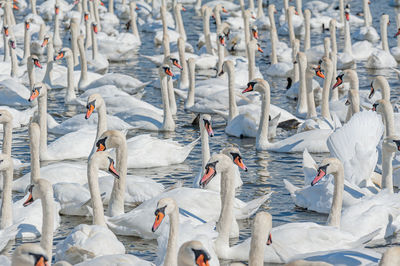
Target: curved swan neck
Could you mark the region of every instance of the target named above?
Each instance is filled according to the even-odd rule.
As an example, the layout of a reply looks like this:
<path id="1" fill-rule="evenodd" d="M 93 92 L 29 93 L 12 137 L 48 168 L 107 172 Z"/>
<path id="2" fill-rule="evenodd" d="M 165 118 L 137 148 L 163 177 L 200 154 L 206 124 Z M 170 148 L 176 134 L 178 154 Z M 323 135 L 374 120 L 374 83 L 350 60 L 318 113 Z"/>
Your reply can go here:
<path id="1" fill-rule="evenodd" d="M 265 149 L 269 146 L 268 135 L 269 118 L 270 110 L 270 89 L 269 84 L 265 81 L 261 81 L 265 84 L 260 85 L 256 83 L 256 86 L 263 86 L 264 91 L 261 94 L 262 102 L 261 109 L 261 113 L 259 126 L 256 138 L 256 149 L 259 150 Z"/>
<path id="2" fill-rule="evenodd" d="M 188 59 L 188 66 L 189 84 L 189 88 L 186 101 L 185 104 L 185 109 L 187 109 L 193 107 L 195 98 L 195 59 L 191 58 L 192 59 Z"/>
<path id="3" fill-rule="evenodd" d="M 235 84 L 234 67 L 233 63 L 229 65 L 228 70 L 228 81 L 229 101 L 229 121 L 230 121 L 238 115 L 239 113 L 236 102 L 235 95 Z"/>
<path id="4" fill-rule="evenodd" d="M 343 197 L 344 185 L 344 174 L 343 165 L 339 164 L 337 172 L 333 173 L 334 177 L 334 183 L 335 181 L 334 188 L 333 199 L 331 209 L 328 217 L 327 224 L 327 225 L 331 226 L 340 227 L 341 213 Z"/>
<path id="5" fill-rule="evenodd" d="M 381 31 L 382 49 L 387 52 L 390 52 L 389 49 L 387 37 L 387 29 L 388 19 L 388 15 L 382 15 L 381 20 L 380 27 Z"/>
<path id="6" fill-rule="evenodd" d="M 165 131 L 174 131 L 175 129 L 175 123 L 172 116 L 172 112 L 171 112 L 169 103 L 170 103 L 169 99 L 168 88 L 168 79 L 165 75 L 161 77 L 161 90 L 163 106 L 163 110 L 164 114 L 163 119 L 163 124 L 162 129 Z"/>
<path id="7" fill-rule="evenodd" d="M 137 13 L 135 12 L 136 6 L 137 5 L 133 2 L 132 2 L 129 4 L 130 8 L 130 28 L 132 29 L 132 33 L 140 40 L 140 35 L 137 26 Z"/>
<path id="8" fill-rule="evenodd" d="M 12 121 L 5 123 L 3 123 L 3 139 L 2 154 L 7 154 L 11 156 L 12 142 L 12 130 L 13 126 L 12 125 Z"/>
<path id="9" fill-rule="evenodd" d="M 170 226 L 169 231 L 169 235 L 166 254 L 164 262 L 164 265 L 177 265 L 178 243 L 179 218 L 178 207 L 176 207 L 173 212 L 172 211 L 169 215 L 169 224 Z"/>
<path id="10" fill-rule="evenodd" d="M 203 14 L 203 30 L 205 41 L 207 53 L 212 55 L 213 54 L 212 43 L 211 45 L 210 27 L 210 21 L 211 11 L 209 7 L 205 7 Z"/>
<path id="11" fill-rule="evenodd" d="M 92 201 L 93 215 L 93 223 L 94 225 L 98 225 L 106 227 L 106 223 L 105 221 L 103 205 L 100 193 L 99 185 L 98 180 L 98 173 L 99 167 L 91 160 L 89 160 L 87 171 L 89 188 L 91 196 Z"/>
<path id="12" fill-rule="evenodd" d="M 311 44 L 311 36 L 310 25 L 311 13 L 309 9 L 306 9 L 304 13 L 304 22 L 305 28 L 304 45 L 304 51 L 306 51 L 311 48 L 310 42 Z"/>
<path id="13" fill-rule="evenodd" d="M 390 86 L 386 78 L 382 76 L 379 76 L 375 79 L 374 84 L 375 88 L 380 90 L 382 94 L 382 99 L 384 99 L 390 102 Z"/>
<path id="14" fill-rule="evenodd" d="M 184 39 L 180 37 L 178 40 L 179 60 L 182 65 L 182 68 L 180 77 L 180 81 L 179 85 L 181 89 L 183 88 L 187 88 L 189 83 L 188 69 L 187 62 L 185 58 L 185 41 Z"/>
<path id="15" fill-rule="evenodd" d="M 181 12 L 181 6 L 179 3 L 177 6 L 176 4 L 174 9 L 175 17 L 178 29 L 180 36 L 181 37 L 186 41 L 187 38 L 186 33 L 185 31 L 183 22 Z"/>
<path id="16" fill-rule="evenodd" d="M 1 210 L 1 214 L 0 229 L 3 229 L 7 227 L 12 225 L 13 221 L 12 212 L 12 193 L 13 171 L 13 167 L 12 162 L 10 166 L 7 170 L 3 171 L 3 190 L 2 197 Z M 10 159 L 11 162 L 11 156 L 9 159 Z"/>
<path id="17" fill-rule="evenodd" d="M 40 243 L 41 247 L 46 251 L 48 258 L 52 257 L 53 238 L 54 226 L 54 201 L 53 190 L 51 185 L 48 190 L 42 195 L 41 200 L 43 216 L 41 240 Z"/>
<path id="18" fill-rule="evenodd" d="M 110 198 L 109 207 L 107 211 L 107 215 L 111 217 L 119 215 L 124 214 L 124 199 L 126 187 L 127 165 L 127 146 L 125 137 L 121 139 L 121 142 L 116 151 L 117 165 L 117 171 L 120 175 L 120 178 L 114 178 L 113 188 L 111 194 Z"/>
<path id="19" fill-rule="evenodd" d="M 330 59 L 326 58 L 324 64 L 325 62 L 325 76 L 322 94 L 322 99 L 321 116 L 329 120 L 330 122 L 331 118 L 329 107 L 329 97 L 330 87 L 332 79 L 332 63 Z"/>

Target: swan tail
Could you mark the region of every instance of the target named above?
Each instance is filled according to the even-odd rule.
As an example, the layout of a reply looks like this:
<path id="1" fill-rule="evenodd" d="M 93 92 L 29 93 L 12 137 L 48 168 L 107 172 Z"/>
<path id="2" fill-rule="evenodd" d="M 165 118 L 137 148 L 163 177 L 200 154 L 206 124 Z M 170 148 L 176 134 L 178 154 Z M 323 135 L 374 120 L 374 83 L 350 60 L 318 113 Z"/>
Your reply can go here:
<path id="1" fill-rule="evenodd" d="M 284 184 L 285 187 L 291 195 L 292 198 L 296 196 L 295 193 L 299 188 L 294 185 L 289 181 L 286 179 L 283 180 Z"/>
<path id="2" fill-rule="evenodd" d="M 276 136 L 276 132 L 278 125 L 279 120 L 281 115 L 281 114 L 280 112 L 277 116 L 270 121 L 269 122 L 269 137 L 274 137 Z"/>
<path id="3" fill-rule="evenodd" d="M 272 194 L 272 192 L 271 192 L 267 194 L 246 203 L 246 204 L 242 209 L 241 207 L 240 212 L 235 213 L 236 219 L 245 219 L 251 216 L 258 210 L 261 205 L 269 199 Z"/>

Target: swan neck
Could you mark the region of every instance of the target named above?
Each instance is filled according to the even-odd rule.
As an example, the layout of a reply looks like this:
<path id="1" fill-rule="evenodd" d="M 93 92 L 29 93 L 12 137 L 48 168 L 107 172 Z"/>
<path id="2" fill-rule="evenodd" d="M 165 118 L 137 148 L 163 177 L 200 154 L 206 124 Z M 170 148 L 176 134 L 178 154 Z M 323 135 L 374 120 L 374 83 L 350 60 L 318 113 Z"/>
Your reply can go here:
<path id="1" fill-rule="evenodd" d="M 87 82 L 88 78 L 87 73 L 87 64 L 86 53 L 83 42 L 83 39 L 79 40 L 78 41 L 78 45 L 80 56 L 81 73 L 80 78 L 80 82 L 78 83 Z"/>
<path id="2" fill-rule="evenodd" d="M 229 68 L 228 73 L 228 80 L 229 100 L 229 121 L 230 121 L 236 117 L 239 114 L 236 102 L 235 95 L 235 84 L 234 69 Z"/>
<path id="3" fill-rule="evenodd" d="M 1 214 L 0 229 L 3 229 L 7 227 L 12 225 L 13 218 L 12 217 L 12 193 L 13 171 L 13 166 L 11 165 L 7 170 L 3 171 L 3 190 L 2 197 L 1 210 Z"/>
<path id="4" fill-rule="evenodd" d="M 181 38 L 182 37 L 186 42 L 186 33 L 184 27 L 183 21 L 182 18 L 181 11 L 176 8 L 179 6 L 177 6 L 174 8 L 176 21 L 178 29 Z"/>
<path id="5" fill-rule="evenodd" d="M 391 193 L 393 193 L 393 178 L 392 173 L 393 175 L 393 169 L 392 162 L 394 157 L 394 153 L 387 148 L 385 144 L 386 143 L 383 143 L 382 148 L 382 188 L 387 189 Z"/>
<path id="6" fill-rule="evenodd" d="M 339 0 L 339 7 L 340 19 L 340 23 L 343 25 L 345 23 L 344 8 L 344 0 Z"/>
<path id="7" fill-rule="evenodd" d="M 188 67 L 187 62 L 185 58 L 185 42 L 182 38 L 178 39 L 179 58 L 181 65 L 182 63 L 182 68 L 180 78 L 180 88 L 187 88 L 189 82 L 188 71 Z"/>
<path id="8" fill-rule="evenodd" d="M 43 218 L 42 225 L 42 231 L 40 244 L 42 248 L 46 251 L 48 258 L 52 257 L 53 238 L 54 226 L 54 203 L 53 190 L 51 186 L 50 188 L 41 198 L 42 209 L 43 215 L 42 220 Z"/>
<path id="9" fill-rule="evenodd" d="M 382 49 L 387 52 L 390 52 L 389 49 L 387 35 L 387 23 L 384 22 L 386 21 L 382 21 L 380 26 L 381 30 Z"/>
<path id="10" fill-rule="evenodd" d="M 233 202 L 234 204 L 235 191 L 234 186 L 231 179 L 234 175 L 234 172 L 231 166 L 225 171 L 221 172 L 221 211 L 219 219 L 217 223 L 216 229 L 219 234 L 215 242 L 215 246 L 223 248 L 229 248 L 229 238 L 230 232 L 232 225 L 232 221 L 234 218 L 234 209 Z"/>
<path id="11" fill-rule="evenodd" d="M 382 99 L 387 100 L 389 103 L 390 101 L 390 87 L 388 81 L 382 76 L 380 76 L 376 78 L 375 83 L 376 89 L 380 89 L 380 90 L 382 94 Z"/>
<path id="12" fill-rule="evenodd" d="M 139 39 L 140 39 L 139 30 L 138 32 L 137 23 L 137 13 L 135 12 L 135 8 L 133 4 L 131 4 L 130 7 L 130 18 L 131 18 L 130 22 L 130 26 L 132 30 L 132 33 Z"/>
<path id="13" fill-rule="evenodd" d="M 383 117 L 385 124 L 385 136 L 391 136 L 395 135 L 394 120 L 394 115 L 392 107 L 390 103 L 390 101 L 388 104 L 384 104 L 383 107 Z"/>
<path id="14" fill-rule="evenodd" d="M 248 63 L 248 82 L 249 82 L 255 78 L 255 50 L 251 42 L 247 44 Z"/>
<path id="15" fill-rule="evenodd" d="M 212 55 L 213 53 L 211 41 L 210 26 L 210 13 L 207 7 L 203 15 L 203 29 L 206 46 L 207 53 Z"/>
<path id="16" fill-rule="evenodd" d="M 109 0 L 108 11 L 109 13 L 114 14 L 114 1 L 113 0 Z"/>
<path id="17" fill-rule="evenodd" d="M 33 137 L 33 133 L 30 133 L 30 149 L 31 169 L 31 183 L 36 183 L 39 181 L 40 177 L 40 158 L 39 151 L 40 147 L 40 142 L 37 142 L 37 140 L 40 140 Z"/>
<path id="18" fill-rule="evenodd" d="M 330 58 L 332 63 L 332 74 L 331 83 L 330 87 L 333 87 L 336 82 L 337 72 L 337 58 L 336 53 L 338 52 L 333 52 L 333 44 L 332 46 L 332 50 Z M 339 94 L 337 89 L 330 91 L 331 99 L 331 101 L 335 101 L 339 100 Z"/>
<path id="19" fill-rule="evenodd" d="M 322 102 L 321 113 L 322 117 L 327 118 L 325 119 L 331 120 L 331 117 L 329 107 L 329 97 L 330 87 L 332 79 L 332 64 L 331 62 L 327 62 L 325 72 L 326 70 L 325 76 L 322 94 Z M 312 85 L 311 83 L 311 87 L 312 89 Z"/>
<path id="20" fill-rule="evenodd" d="M 4 54 L 3 61 L 6 62 L 10 61 L 10 49 L 4 49 Z M 8 37 L 5 36 L 5 34 L 3 34 L 3 47 L 9 47 L 8 41 Z"/>
<path id="21" fill-rule="evenodd" d="M 336 26 L 334 25 L 330 25 L 330 31 L 331 47 L 332 53 L 337 54 L 337 49 L 336 32 Z"/>
<path id="22" fill-rule="evenodd" d="M 47 154 L 47 91 L 45 94 L 38 97 L 38 114 L 39 118 L 40 134 L 40 142 L 39 146 L 40 152 L 40 159 L 43 160 Z"/>
<path id="23" fill-rule="evenodd" d="M 246 46 L 249 53 L 249 47 L 247 45 L 249 44 L 250 40 L 250 30 L 249 21 L 249 17 L 248 15 L 244 15 L 243 18 L 244 22 L 244 26 L 245 40 Z"/>
<path id="24" fill-rule="evenodd" d="M 163 130 L 168 131 L 173 131 L 175 128 L 175 123 L 172 116 L 172 112 L 171 112 L 169 103 L 168 86 L 168 78 L 164 75 L 161 79 L 161 90 L 163 106 L 164 117 L 163 118 Z"/>
<path id="25" fill-rule="evenodd" d="M 352 47 L 351 43 L 350 28 L 349 22 L 346 19 L 345 26 L 345 37 L 344 35 L 345 41 L 344 48 L 344 52 L 350 55 L 352 55 Z"/>
<path id="26" fill-rule="evenodd" d="M 27 67 L 29 83 L 30 88 L 32 89 L 35 83 L 35 72 L 34 65 L 30 56 L 27 61 Z"/>
<path id="27" fill-rule="evenodd" d="M 92 42 L 92 60 L 95 60 L 97 58 L 98 54 L 98 53 L 97 36 L 93 29 L 91 30 L 92 34 L 91 32 Z"/>
<path id="28" fill-rule="evenodd" d="M 312 87 L 313 78 L 313 74 L 311 73 L 307 73 L 306 76 L 307 97 L 307 118 L 317 117 L 315 116 L 317 116 L 314 98 L 313 85 Z"/>
<path id="29" fill-rule="evenodd" d="M 118 147 L 116 151 L 117 165 L 117 171 L 120 175 L 120 178 L 114 178 L 113 188 L 111 193 L 108 211 L 107 210 L 107 215 L 111 217 L 119 215 L 124 214 L 124 199 L 126 187 L 127 165 L 127 146 L 126 141 L 124 138 L 121 143 Z"/>
<path id="30" fill-rule="evenodd" d="M 223 65 L 225 58 L 225 51 L 224 46 L 221 45 L 217 39 L 217 46 L 218 58 L 217 67 L 217 71 L 219 74 L 222 70 Z"/>
<path id="31" fill-rule="evenodd" d="M 12 131 L 13 125 L 12 127 L 12 122 L 10 121 L 11 122 L 3 123 L 3 139 L 2 154 L 6 154 L 11 156 L 12 142 Z"/>
<path id="32" fill-rule="evenodd" d="M 67 65 L 67 76 L 68 80 L 66 96 L 66 100 L 67 102 L 72 100 L 76 98 L 76 96 L 74 86 L 74 60 L 72 55 L 66 57 Z"/>
<path id="33" fill-rule="evenodd" d="M 170 214 L 169 215 L 169 222 L 170 226 L 169 231 L 169 236 L 168 240 L 166 256 L 165 255 L 164 265 L 177 265 L 178 243 L 179 218 L 178 207 L 176 207 L 174 211 Z"/>
<path id="34" fill-rule="evenodd" d="M 310 46 L 311 40 L 310 22 L 310 17 L 311 15 L 309 11 L 307 10 L 306 10 L 304 18 L 305 30 L 304 45 L 304 49 L 305 53 L 309 48 L 310 50 L 311 44 Z"/>
<path id="35" fill-rule="evenodd" d="M 85 37 L 86 37 L 85 40 L 85 49 L 88 49 L 92 44 L 92 34 L 93 36 L 91 29 L 91 25 L 90 27 L 91 20 L 89 19 L 85 21 L 85 34 L 86 32 Z"/>
<path id="36" fill-rule="evenodd" d="M 299 83 L 300 81 L 298 94 L 297 113 L 300 114 L 304 114 L 306 111 L 308 107 L 307 106 L 307 96 L 306 77 L 306 71 L 307 63 L 302 60 L 298 57 L 299 67 Z"/>
<path id="37" fill-rule="evenodd" d="M 71 48 L 73 56 L 73 66 L 75 66 L 79 64 L 78 53 L 78 46 L 77 42 L 78 34 L 79 27 L 77 23 L 73 22 L 71 24 Z"/>
<path id="38" fill-rule="evenodd" d="M 293 44 L 295 40 L 295 36 L 293 24 L 293 16 L 292 12 L 288 12 L 290 11 L 286 12 L 288 13 L 287 19 L 289 35 L 290 44 L 292 45 Z"/>
<path id="39" fill-rule="evenodd" d="M 93 161 L 89 161 L 88 170 L 88 181 L 90 193 L 91 194 L 93 213 L 93 225 L 98 225 L 106 227 L 106 223 L 105 221 L 103 205 L 100 192 L 98 180 L 98 170 L 99 170 L 98 166 L 93 163 Z"/>
<path id="40" fill-rule="evenodd" d="M 209 138 L 208 134 L 204 126 L 204 122 L 202 121 L 200 121 L 200 126 L 201 142 L 202 160 L 202 165 L 201 174 L 203 177 L 204 173 L 205 167 L 207 163 L 210 158 Z"/>
<path id="41" fill-rule="evenodd" d="M 265 16 L 264 12 L 263 11 L 263 2 L 262 0 L 258 0 L 257 4 L 258 4 L 257 14 L 257 18 L 260 18 Z"/>
<path id="42" fill-rule="evenodd" d="M 271 44 L 271 56 L 270 61 L 271 59 L 271 65 L 278 63 L 276 51 L 277 39 L 275 37 L 276 30 L 272 30 L 272 28 L 270 32 Z"/>
<path id="43" fill-rule="evenodd" d="M 175 95 L 173 82 L 172 77 L 167 77 L 167 90 L 168 92 L 169 108 L 172 115 L 176 115 L 177 111 L 177 108 Z"/>
<path id="44" fill-rule="evenodd" d="M 344 172 L 343 167 L 339 167 L 338 171 L 334 173 L 333 172 L 334 178 L 334 183 L 335 181 L 334 188 L 333 199 L 331 209 L 328 217 L 327 224 L 327 225 L 331 226 L 340 227 L 341 214 L 343 197 L 344 185 Z"/>
<path id="45" fill-rule="evenodd" d="M 11 58 L 11 77 L 17 77 L 18 75 L 18 61 L 16 53 L 14 49 L 10 46 L 9 46 Z"/>
<path id="46" fill-rule="evenodd" d="M 262 149 L 266 148 L 269 144 L 268 137 L 269 117 L 270 113 L 270 90 L 268 85 L 267 87 L 266 85 L 265 92 L 261 94 L 262 99 L 261 112 L 260 121 L 258 130 L 256 138 L 256 145 L 257 149 Z"/>
<path id="47" fill-rule="evenodd" d="M 189 88 L 185 105 L 185 108 L 189 108 L 193 107 L 194 103 L 195 95 L 195 61 L 190 59 L 188 61 Z"/>
<path id="48" fill-rule="evenodd" d="M 24 52 L 23 59 L 25 62 L 30 55 L 31 54 L 30 49 L 31 34 L 30 33 L 25 26 L 24 35 Z"/>

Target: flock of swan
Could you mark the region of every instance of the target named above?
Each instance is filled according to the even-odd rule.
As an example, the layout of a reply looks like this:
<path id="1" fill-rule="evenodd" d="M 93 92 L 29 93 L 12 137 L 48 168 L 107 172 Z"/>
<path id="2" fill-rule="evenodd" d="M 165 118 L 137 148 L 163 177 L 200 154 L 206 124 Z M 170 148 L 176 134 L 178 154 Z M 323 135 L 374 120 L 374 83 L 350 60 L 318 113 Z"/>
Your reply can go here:
<path id="1" fill-rule="evenodd" d="M 3 60 L 0 64 L 0 130 L 2 134 L 0 160 L 1 196 L 0 247 L 6 253 L 15 239 L 28 243 L 18 244 L 10 257 L 1 254 L 0 265 L 155 265 L 178 266 L 233 265 L 279 263 L 290 265 L 400 265 L 400 246 L 386 247 L 383 254 L 366 247 L 392 239 L 400 229 L 400 156 L 400 139 L 399 114 L 392 104 L 391 89 L 386 76 L 371 76 L 370 90 L 360 90 L 357 65 L 376 70 L 387 69 L 400 73 L 396 68 L 400 57 L 400 12 L 396 18 L 398 32 L 388 33 L 389 15 L 381 14 L 379 32 L 374 28 L 369 0 L 307 1 L 303 9 L 302 0 L 296 0 L 295 6 L 284 0 L 282 11 L 278 11 L 273 1 L 244 2 L 187 0 L 175 1 L 78 0 L 72 3 L 62 0 L 49 0 L 39 4 L 34 0 L 8 0 L 1 2 L 1 25 L 3 40 L 0 44 Z M 237 198 L 238 188 L 245 186 L 240 171 L 250 171 L 237 145 L 227 145 L 218 153 L 211 153 L 209 144 L 214 134 L 212 123 L 217 116 L 225 121 L 224 132 L 229 136 L 239 138 L 255 138 L 255 150 L 275 153 L 303 153 L 304 187 L 298 187 L 286 179 L 282 181 L 295 205 L 306 210 L 329 215 L 325 225 L 312 222 L 292 222 L 273 227 L 273 215 L 259 209 L 273 196 L 271 192 L 245 202 Z M 183 163 L 199 141 L 201 145 L 201 167 L 192 174 L 193 182 L 175 184 L 167 188 L 151 178 L 128 173 L 128 169 L 163 167 Z M 139 55 L 156 66 L 159 79 L 145 83 L 126 74 L 111 73 L 110 67 L 136 58 L 140 46 L 151 45 L 140 40 L 144 35 L 153 37 L 155 45 L 162 45 L 163 54 Z M 181 111 L 198 114 L 193 124 L 200 132 L 200 137 L 185 145 L 173 140 L 153 136 L 148 132 L 175 132 Z M 157 239 L 157 259 L 153 263 L 128 253 L 117 236 L 132 236 L 150 240 Z M 30 153 L 30 171 L 17 179 L 13 173 L 28 166 L 12 153 L 13 131 L 26 130 Z M 192 8 L 204 21 L 195 48 L 188 42 L 182 12 Z M 283 94 L 297 107 L 290 111 L 276 105 L 270 83 L 273 78 L 287 79 L 288 85 Z M 60 227 L 61 215 L 88 217 L 92 221 L 76 226 L 54 246 L 55 233 Z M 86 111 L 58 122 L 47 112 L 59 100 L 67 107 Z M 239 220 L 252 219 L 252 236 L 237 243 L 232 239 L 240 236 Z M 141 99 L 149 86 L 160 90 L 160 108 Z M 257 66 L 256 56 L 266 52 L 260 39 L 260 31 L 266 32 L 270 55 Z M 330 32 L 321 45 L 312 43 L 311 34 L 320 34 L 321 30 Z M 322 153 L 324 158 L 318 165 L 312 157 L 312 153 Z M 388 35 L 397 38 L 397 46 L 389 48 Z M 357 14 L 351 9 L 356 1 L 364 10 Z M 196 79 L 202 72 L 213 73 L 212 77 Z M 400 6 L 400 1 L 392 0 L 386 6 Z M 267 63 L 266 72 L 261 73 L 259 66 Z M 139 132 L 132 137 L 126 137 L 129 130 Z M 59 99 L 53 99 L 51 91 L 56 91 Z"/>

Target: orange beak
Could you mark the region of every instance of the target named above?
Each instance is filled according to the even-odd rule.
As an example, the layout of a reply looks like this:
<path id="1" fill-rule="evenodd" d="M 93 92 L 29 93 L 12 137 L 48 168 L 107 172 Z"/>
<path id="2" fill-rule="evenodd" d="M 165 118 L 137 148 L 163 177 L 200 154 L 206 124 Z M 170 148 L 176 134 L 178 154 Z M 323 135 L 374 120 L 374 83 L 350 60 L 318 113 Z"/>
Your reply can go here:
<path id="1" fill-rule="evenodd" d="M 256 30 L 252 30 L 253 36 L 254 38 L 258 40 L 259 36 L 258 35 L 258 31 Z"/>
<path id="2" fill-rule="evenodd" d="M 270 232 L 267 242 L 267 245 L 271 245 L 272 243 L 272 237 Z"/>
<path id="3" fill-rule="evenodd" d="M 320 169 L 319 170 L 317 175 L 311 183 L 312 187 L 314 185 L 322 179 L 326 174 L 324 170 Z"/>
<path id="4" fill-rule="evenodd" d="M 224 13 L 228 13 L 228 11 L 223 7 L 222 6 L 222 10 Z"/>
<path id="5" fill-rule="evenodd" d="M 349 21 L 350 17 L 349 13 L 347 12 L 346 11 L 345 16 L 347 21 Z"/>
<path id="6" fill-rule="evenodd" d="M 213 130 L 211 126 L 208 122 L 206 122 L 205 127 L 207 132 L 210 137 L 213 137 L 214 135 Z"/>
<path id="7" fill-rule="evenodd" d="M 215 176 L 216 172 L 214 168 L 212 167 L 208 167 L 206 172 L 203 176 L 200 182 L 200 187 L 205 187 L 205 185 L 207 185 L 210 180 Z"/>
<path id="8" fill-rule="evenodd" d="M 174 76 L 174 75 L 168 67 L 165 71 L 166 74 L 172 77 Z"/>
<path id="9" fill-rule="evenodd" d="M 87 14 L 84 15 L 84 20 L 87 21 L 88 21 L 89 17 L 89 15 Z"/>
<path id="10" fill-rule="evenodd" d="M 182 6 L 182 11 L 186 11 L 186 8 Z"/>
<path id="11" fill-rule="evenodd" d="M 100 5 L 105 6 L 104 3 L 100 1 Z"/>
<path id="12" fill-rule="evenodd" d="M 248 92 L 253 91 L 253 86 L 250 84 L 246 89 L 241 92 L 244 93 Z"/>
<path id="13" fill-rule="evenodd" d="M 28 22 L 25 23 L 26 30 L 29 30 L 30 27 L 30 23 Z"/>
<path id="14" fill-rule="evenodd" d="M 59 15 L 57 14 L 59 14 L 59 8 L 57 7 L 55 7 L 55 14 Z"/>
<path id="15" fill-rule="evenodd" d="M 42 69 L 42 65 L 40 64 L 39 60 L 35 59 L 34 61 L 34 65 L 37 67 Z"/>
<path id="16" fill-rule="evenodd" d="M 47 38 L 43 40 L 41 47 L 45 47 L 48 43 L 48 39 Z"/>
<path id="17" fill-rule="evenodd" d="M 7 38 L 9 35 L 9 30 L 7 27 L 5 30 L 4 28 L 4 33 Z"/>
<path id="18" fill-rule="evenodd" d="M 91 104 L 87 110 L 87 112 L 85 118 L 85 119 L 89 119 L 89 118 L 93 112 L 95 108 L 92 104 Z"/>
<path id="19" fill-rule="evenodd" d="M 324 79 L 325 77 L 321 70 L 318 68 L 316 71 L 316 75 L 321 78 Z"/>
<path id="20" fill-rule="evenodd" d="M 258 48 L 257 48 L 259 52 L 263 53 L 263 51 L 260 45 L 258 45 Z"/>
<path id="21" fill-rule="evenodd" d="M 32 193 L 30 193 L 28 198 L 23 204 L 24 207 L 26 207 L 33 203 L 33 200 Z"/>
<path id="22" fill-rule="evenodd" d="M 180 65 L 178 65 L 180 64 L 176 61 L 175 60 L 173 64 L 178 68 L 182 70 L 184 68 Z"/>
<path id="23" fill-rule="evenodd" d="M 156 217 L 152 227 L 152 232 L 155 232 L 161 224 L 164 218 L 165 218 L 165 214 L 163 212 L 159 211 L 158 211 L 156 215 Z"/>
<path id="24" fill-rule="evenodd" d="M 108 171 L 117 178 L 119 179 L 120 177 L 114 166 L 114 162 L 112 162 L 109 167 Z"/>
<path id="25" fill-rule="evenodd" d="M 225 46 L 225 38 L 221 36 L 220 35 L 219 40 L 220 44 L 223 46 Z"/>
<path id="26" fill-rule="evenodd" d="M 35 266 L 47 266 L 48 264 L 47 260 L 46 262 L 43 256 L 36 262 Z"/>
<path id="27" fill-rule="evenodd" d="M 295 15 L 299 15 L 298 11 L 296 9 L 295 11 Z"/>
<path id="28" fill-rule="evenodd" d="M 373 86 L 373 82 L 371 82 L 371 86 L 370 93 L 368 97 L 370 100 L 372 98 L 375 92 L 375 90 Z"/>
<path id="29" fill-rule="evenodd" d="M 38 89 L 34 89 L 36 90 L 32 91 L 31 95 L 28 101 L 30 101 L 30 102 L 37 98 L 39 95 L 39 90 Z"/>
<path id="30" fill-rule="evenodd" d="M 13 9 L 18 10 L 19 10 L 19 7 L 15 4 L 13 4 Z"/>
<path id="31" fill-rule="evenodd" d="M 337 88 L 339 86 L 343 83 L 342 79 L 339 77 L 337 80 L 337 81 L 332 88 L 333 89 Z"/>
<path id="32" fill-rule="evenodd" d="M 141 9 L 137 6 L 136 5 L 136 10 L 140 10 Z"/>
<path id="33" fill-rule="evenodd" d="M 105 150 L 105 146 L 104 145 L 100 143 L 96 151 L 96 152 L 100 151 L 104 151 Z"/>
<path id="34" fill-rule="evenodd" d="M 240 167 L 241 169 L 246 171 L 248 170 L 244 163 L 243 162 L 242 158 L 239 157 L 241 156 L 236 156 L 235 161 L 234 159 L 234 163 Z"/>
<path id="35" fill-rule="evenodd" d="M 62 52 L 60 52 L 55 58 L 55 60 L 58 60 L 63 58 L 64 57 L 64 53 Z"/>
<path id="36" fill-rule="evenodd" d="M 97 25 L 93 25 L 93 29 L 96 34 L 98 33 L 98 29 Z"/>
<path id="37" fill-rule="evenodd" d="M 206 259 L 205 258 L 203 254 L 201 254 L 201 256 L 200 254 L 196 260 L 196 265 L 201 266 L 209 266 L 209 261 Z"/>

